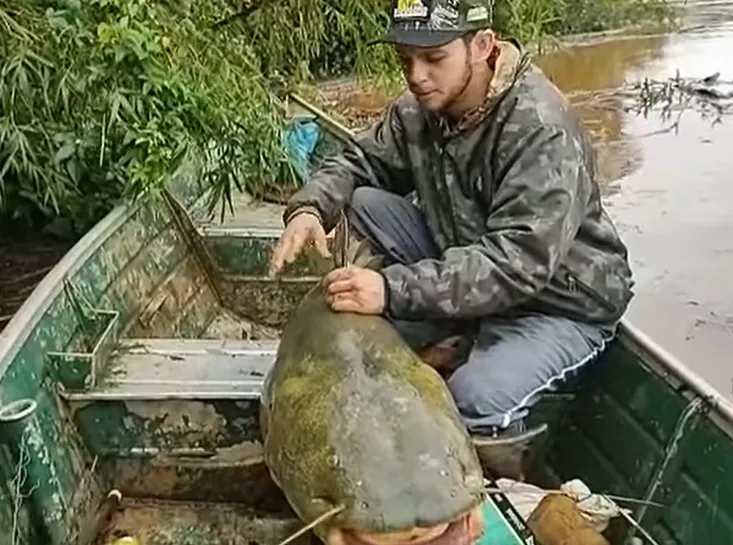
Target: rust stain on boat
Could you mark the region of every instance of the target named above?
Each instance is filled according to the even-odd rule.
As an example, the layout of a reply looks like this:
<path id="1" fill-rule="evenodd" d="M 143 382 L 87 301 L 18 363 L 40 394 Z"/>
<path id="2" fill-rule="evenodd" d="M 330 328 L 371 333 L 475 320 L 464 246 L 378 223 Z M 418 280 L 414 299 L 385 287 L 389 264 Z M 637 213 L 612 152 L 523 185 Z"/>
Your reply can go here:
<path id="1" fill-rule="evenodd" d="M 129 401 L 124 404 L 130 414 L 135 415 L 155 426 L 159 436 L 167 436 L 172 439 L 185 435 L 189 441 L 195 443 L 204 448 L 222 438 L 228 436 L 226 418 L 222 415 L 210 404 L 189 400 L 170 400 L 163 404 L 151 403 L 147 401 Z"/>

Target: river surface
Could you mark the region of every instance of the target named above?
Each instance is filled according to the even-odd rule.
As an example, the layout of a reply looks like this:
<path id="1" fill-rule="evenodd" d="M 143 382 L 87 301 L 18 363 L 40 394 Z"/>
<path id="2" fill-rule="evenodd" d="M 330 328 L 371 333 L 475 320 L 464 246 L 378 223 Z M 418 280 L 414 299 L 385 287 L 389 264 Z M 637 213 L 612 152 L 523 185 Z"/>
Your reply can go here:
<path id="1" fill-rule="evenodd" d="M 605 202 L 629 248 L 636 279 L 636 293 L 627 318 L 728 398 L 733 398 L 733 110 L 716 124 L 697 107 L 663 118 L 658 110 L 642 115 L 622 107 L 633 103 L 633 99 L 597 99 L 598 91 L 645 79 L 664 81 L 678 73 L 684 78 L 704 78 L 718 72 L 721 80 L 733 81 L 733 1 L 688 2 L 681 29 L 673 34 L 616 38 L 565 47 L 537 61 L 558 86 L 570 96 L 597 142 L 599 162 Z M 733 86 L 719 86 L 726 91 L 733 91 Z"/>

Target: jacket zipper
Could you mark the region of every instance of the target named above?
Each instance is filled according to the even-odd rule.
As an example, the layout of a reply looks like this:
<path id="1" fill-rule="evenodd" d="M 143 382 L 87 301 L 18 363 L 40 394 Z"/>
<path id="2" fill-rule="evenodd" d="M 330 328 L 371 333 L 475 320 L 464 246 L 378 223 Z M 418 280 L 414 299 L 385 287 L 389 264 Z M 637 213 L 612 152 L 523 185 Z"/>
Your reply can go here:
<path id="1" fill-rule="evenodd" d="M 439 154 L 441 174 L 441 193 L 444 193 L 444 197 L 448 204 L 447 210 L 447 214 L 452 230 L 452 244 L 458 244 L 458 237 L 453 201 L 450 194 L 450 189 L 447 183 L 445 166 L 447 151 L 445 146 L 446 142 L 442 136 L 441 137 L 439 146 Z"/>
<path id="2" fill-rule="evenodd" d="M 569 286 L 571 292 L 576 292 L 576 288 L 579 287 L 581 291 L 595 300 L 609 311 L 614 313 L 618 310 L 616 306 L 609 302 L 599 293 L 593 288 L 575 277 L 572 273 L 568 272 L 568 276 L 567 278 Z"/>

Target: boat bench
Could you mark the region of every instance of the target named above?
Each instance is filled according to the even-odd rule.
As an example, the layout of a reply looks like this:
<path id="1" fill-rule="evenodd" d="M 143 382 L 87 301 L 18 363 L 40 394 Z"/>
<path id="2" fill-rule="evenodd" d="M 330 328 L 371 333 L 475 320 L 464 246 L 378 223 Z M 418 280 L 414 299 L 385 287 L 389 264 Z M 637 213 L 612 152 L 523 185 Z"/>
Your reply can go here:
<path id="1" fill-rule="evenodd" d="M 84 392 L 70 392 L 65 395 L 71 400 L 83 401 L 106 400 L 223 400 L 258 400 L 266 373 L 274 362 L 277 349 L 278 341 L 246 341 L 195 339 L 127 339 L 121 341 L 117 349 L 108 362 L 96 385 Z"/>
<path id="2" fill-rule="evenodd" d="M 81 389 L 63 391 L 62 395 L 70 405 L 73 420 L 91 453 L 113 462 L 117 471 L 142 471 L 135 461 L 142 457 L 156 456 L 155 471 L 167 471 L 184 463 L 193 465 L 196 471 L 219 471 L 223 468 L 249 464 L 248 457 L 237 454 L 239 450 L 261 441 L 259 429 L 259 402 L 266 375 L 276 359 L 278 341 L 261 341 L 201 339 L 153 339 L 120 339 L 115 349 L 101 366 L 93 384 Z M 532 413 L 534 419 L 550 424 L 562 411 L 568 395 L 555 392 L 544 395 L 540 403 L 547 408 Z"/>
<path id="3" fill-rule="evenodd" d="M 67 399 L 75 401 L 114 400 L 244 400 L 259 401 L 266 373 L 274 363 L 279 341 L 275 340 L 254 341 L 248 340 L 185 339 L 170 338 L 166 339 L 122 339 L 94 385 L 86 391 L 68 392 L 64 394 Z M 566 399 L 574 393 L 563 387 L 543 394 L 541 400 Z"/>

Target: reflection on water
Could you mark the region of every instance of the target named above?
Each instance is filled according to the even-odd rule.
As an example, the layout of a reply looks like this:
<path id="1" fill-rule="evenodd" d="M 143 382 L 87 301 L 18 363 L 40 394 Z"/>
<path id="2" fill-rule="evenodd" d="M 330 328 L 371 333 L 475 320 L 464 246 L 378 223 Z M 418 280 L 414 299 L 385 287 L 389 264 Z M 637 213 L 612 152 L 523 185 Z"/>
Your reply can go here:
<path id="1" fill-rule="evenodd" d="M 609 40 L 593 44 L 565 48 L 537 59 L 537 63 L 554 83 L 568 95 L 582 121 L 592 136 L 597 152 L 597 169 L 600 183 L 606 192 L 612 190 L 611 182 L 629 174 L 640 166 L 642 157 L 641 150 L 637 141 L 624 135 L 624 119 L 622 98 L 595 100 L 597 91 L 621 87 L 625 82 L 627 73 L 659 58 L 662 54 L 662 49 L 668 38 L 664 36 L 643 37 Z"/>
<path id="2" fill-rule="evenodd" d="M 669 38 L 665 36 L 650 36 L 648 37 L 634 37 L 615 39 L 587 45 L 567 47 L 541 57 L 536 60 L 547 76 L 567 93 L 604 89 L 621 85 L 630 69 L 638 69 L 653 60 L 659 59 L 662 54 L 662 48 Z"/>
<path id="3" fill-rule="evenodd" d="M 624 103 L 620 95 L 614 98 L 606 93 L 601 101 L 598 96 L 600 92 L 619 88 L 626 83 L 647 78 L 665 79 L 674 76 L 677 70 L 682 77 L 704 77 L 719 71 L 724 79 L 732 67 L 728 57 L 733 49 L 733 1 L 720 1 L 690 2 L 682 32 L 674 35 L 628 36 L 580 45 L 570 46 L 535 59 L 537 63 L 554 83 L 567 94 L 580 117 L 592 136 L 597 149 L 600 180 L 608 195 L 615 189 L 610 183 L 628 176 L 641 167 L 643 155 L 642 135 L 629 129 L 635 116 L 627 113 L 628 103 Z M 661 108 L 646 113 L 646 117 L 657 115 L 661 124 L 650 132 L 654 133 L 672 126 L 673 120 L 663 118 Z M 694 112 L 680 114 L 689 118 Z"/>
<path id="4" fill-rule="evenodd" d="M 627 38 L 573 47 L 538 59 L 538 63 L 569 97 L 592 134 L 597 147 L 600 178 L 609 209 L 629 247 L 637 283 L 636 294 L 629 318 L 668 350 L 682 358 L 691 368 L 724 394 L 731 397 L 732 370 L 728 355 L 733 352 L 733 282 L 729 281 L 733 267 L 733 183 L 733 110 L 722 116 L 720 123 L 702 115 L 699 106 L 664 117 L 659 108 L 642 115 L 626 110 L 621 99 L 592 101 L 596 92 L 646 78 L 663 81 L 679 72 L 683 78 L 703 78 L 719 71 L 721 80 L 733 81 L 733 0 L 705 2 L 689 1 L 684 31 L 666 36 Z"/>

